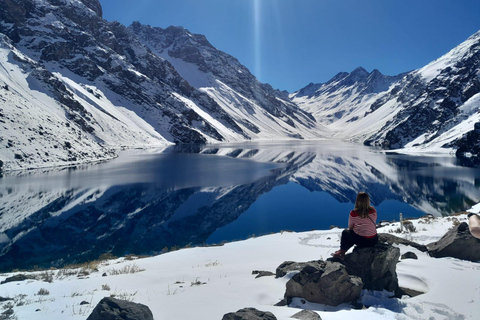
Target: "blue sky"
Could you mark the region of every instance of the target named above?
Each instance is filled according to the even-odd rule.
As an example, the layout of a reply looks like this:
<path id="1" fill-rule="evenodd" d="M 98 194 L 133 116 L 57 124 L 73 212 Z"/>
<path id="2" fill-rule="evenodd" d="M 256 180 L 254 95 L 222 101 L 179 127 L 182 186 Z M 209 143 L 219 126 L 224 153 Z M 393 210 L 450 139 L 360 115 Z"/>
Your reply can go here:
<path id="1" fill-rule="evenodd" d="M 136 21 L 158 27 L 183 26 L 192 32 L 205 35 L 213 46 L 235 57 L 251 71 L 260 81 L 270 83 L 273 87 L 292 92 L 311 83 L 325 82 L 341 71 L 350 72 L 360 65 L 369 71 L 379 69 L 383 74 L 393 75 L 419 68 L 436 59 L 480 30 L 480 1 L 474 0 L 281 0 L 99 0 L 103 7 L 104 18 L 109 21 L 116 20 L 127 26 Z"/>

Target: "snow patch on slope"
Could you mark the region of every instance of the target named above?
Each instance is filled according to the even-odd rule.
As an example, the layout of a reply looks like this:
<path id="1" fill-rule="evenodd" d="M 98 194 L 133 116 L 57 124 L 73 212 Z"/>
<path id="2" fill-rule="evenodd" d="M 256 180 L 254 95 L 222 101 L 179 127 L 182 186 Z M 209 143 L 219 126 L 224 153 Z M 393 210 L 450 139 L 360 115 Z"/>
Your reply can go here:
<path id="1" fill-rule="evenodd" d="M 475 43 L 479 41 L 480 37 L 480 31 L 470 37 L 465 41 L 441 57 L 430 63 L 424 67 L 420 69 L 416 72 L 424 78 L 427 83 L 434 79 L 444 70 L 449 67 L 453 66 L 464 58 L 464 56 L 470 54 L 470 49 Z"/>

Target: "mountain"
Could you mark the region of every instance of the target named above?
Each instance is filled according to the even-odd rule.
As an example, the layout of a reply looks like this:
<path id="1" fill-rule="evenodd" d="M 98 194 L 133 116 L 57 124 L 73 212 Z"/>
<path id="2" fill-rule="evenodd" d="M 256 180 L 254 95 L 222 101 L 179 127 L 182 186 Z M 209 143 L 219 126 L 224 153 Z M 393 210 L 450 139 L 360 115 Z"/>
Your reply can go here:
<path id="1" fill-rule="evenodd" d="M 480 141 L 479 130 L 475 130 L 475 123 L 480 121 L 480 32 L 478 32 L 443 56 L 423 68 L 393 77 L 385 76 L 376 70 L 369 73 L 361 67 L 350 73 L 340 73 L 325 84 L 311 84 L 291 95 L 292 100 L 307 111 L 312 113 L 318 121 L 331 131 L 330 137 L 361 142 L 367 145 L 378 146 L 387 149 L 400 149 L 412 151 L 456 151 L 460 157 L 463 153 L 472 153 L 478 157 L 478 145 Z"/>
<path id="2" fill-rule="evenodd" d="M 339 73 L 326 83 L 316 84 L 312 83 L 291 95 L 292 99 L 305 110 L 313 114 L 317 120 L 333 129 L 333 124 L 342 119 L 349 119 L 352 123 L 358 119 L 356 115 L 370 103 L 380 94 L 388 90 L 389 86 L 403 77 L 403 75 L 395 76 L 386 76 L 375 70 L 370 73 L 363 68 L 359 67 L 350 73 L 344 72 Z M 335 135 L 335 130 L 332 130 L 331 134 Z"/>
<path id="3" fill-rule="evenodd" d="M 261 83 L 235 58 L 217 49 L 202 35 L 194 34 L 181 27 L 156 28 L 136 22 L 127 27 L 119 23 L 103 20 L 101 4 L 96 0 L 0 0 L 0 158 L 0 171 L 78 164 L 115 158 L 119 149 L 161 147 L 173 144 L 194 143 L 243 142 L 249 140 L 319 139 L 326 138 L 352 141 L 403 152 L 456 152 L 458 156 L 471 156 L 472 163 L 480 162 L 480 116 L 478 111 L 480 102 L 479 57 L 480 31 L 442 57 L 423 68 L 395 76 L 386 76 L 375 70 L 369 72 L 360 67 L 349 73 L 343 71 L 324 84 L 312 84 L 292 94 L 274 89 L 269 85 Z"/>
<path id="4" fill-rule="evenodd" d="M 128 28 L 117 22 L 108 22 L 103 19 L 101 6 L 97 0 L 0 0 L 0 120 L 3 129 L 0 144 L 0 168 L 6 170 L 79 163 L 95 160 L 105 160 L 115 156 L 115 150 L 122 148 L 162 146 L 175 143 L 208 143 L 265 139 L 294 139 L 319 137 L 313 117 L 288 100 L 288 95 L 258 82 L 250 72 L 235 59 L 215 49 L 203 36 L 193 35 L 183 28 L 154 29 L 136 24 Z M 206 88 L 194 87 L 207 75 L 211 75 L 211 80 L 219 85 Z M 190 77 L 182 67 L 192 66 L 193 58 L 198 65 L 197 79 Z M 143 38 L 151 29 L 156 41 L 147 41 Z M 167 51 L 160 48 L 172 47 Z"/>
<path id="5" fill-rule="evenodd" d="M 249 135 L 253 137 L 274 139 L 277 135 L 298 138 L 317 138 L 321 136 L 314 131 L 318 128 L 313 117 L 290 101 L 288 93 L 275 90 L 268 84 L 262 84 L 235 58 L 213 47 L 203 35 L 193 34 L 181 27 L 169 27 L 165 29 L 143 25 L 135 21 L 129 28 L 139 39 L 146 46 L 154 53 L 170 62 L 184 79 L 197 89 L 207 94 L 213 99 L 241 126 L 250 131 Z"/>

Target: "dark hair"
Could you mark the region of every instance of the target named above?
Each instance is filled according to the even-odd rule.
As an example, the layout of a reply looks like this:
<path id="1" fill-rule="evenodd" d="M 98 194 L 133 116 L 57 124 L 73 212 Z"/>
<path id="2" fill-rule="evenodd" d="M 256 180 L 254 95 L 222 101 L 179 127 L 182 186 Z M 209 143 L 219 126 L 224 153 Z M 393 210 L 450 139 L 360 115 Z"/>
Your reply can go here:
<path id="1" fill-rule="evenodd" d="M 370 209 L 373 209 L 370 205 L 370 199 L 367 193 L 363 192 L 359 192 L 356 199 L 355 206 L 354 210 L 361 216 L 359 217 L 365 218 L 367 217 Z"/>

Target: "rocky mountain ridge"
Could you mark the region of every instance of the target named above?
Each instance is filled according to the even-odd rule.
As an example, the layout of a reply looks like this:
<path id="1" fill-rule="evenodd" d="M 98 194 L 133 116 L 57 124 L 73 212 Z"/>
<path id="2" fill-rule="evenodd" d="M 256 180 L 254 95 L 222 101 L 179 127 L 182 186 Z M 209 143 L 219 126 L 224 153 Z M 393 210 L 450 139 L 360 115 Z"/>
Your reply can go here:
<path id="1" fill-rule="evenodd" d="M 184 28 L 171 26 L 165 29 L 152 27 L 135 21 L 129 28 L 140 40 L 144 44 L 156 54 L 170 62 L 181 75 L 185 79 L 193 86 L 211 97 L 239 123 L 244 126 L 254 134 L 258 134 L 262 130 L 254 123 L 267 122 L 272 130 L 292 130 L 292 136 L 301 139 L 302 135 L 294 133 L 293 128 L 305 128 L 305 132 L 317 128 L 314 118 L 289 100 L 288 93 L 275 90 L 268 84 L 261 83 L 235 58 L 214 48 L 203 35 L 193 34 Z M 316 136 L 310 132 L 302 134 L 307 138 Z"/>
<path id="2" fill-rule="evenodd" d="M 223 76 L 223 80 L 231 84 L 227 94 L 216 91 L 212 93 L 196 88 L 180 75 L 172 64 L 143 44 L 133 31 L 117 22 L 104 21 L 99 1 L 93 0 L 1 0 L 0 5 L 1 63 L 0 82 L 2 134 L 0 152 L 4 170 L 71 164 L 111 158 L 119 148 L 162 146 L 175 143 L 206 143 L 243 141 L 253 139 L 294 139 L 320 137 L 313 129 L 316 123 L 311 116 L 289 101 L 287 96 L 259 82 L 233 58 L 229 57 L 248 75 L 247 80 L 234 83 Z M 237 105 L 222 102 L 225 96 L 240 96 L 249 93 L 241 102 L 246 112 L 236 112 Z M 197 43 L 209 47 L 211 55 L 227 56 L 207 44 L 206 39 L 199 36 Z M 39 125 L 51 134 L 41 135 L 32 118 L 40 119 Z M 246 82 L 255 85 L 247 92 Z M 190 33 L 179 29 L 172 32 Z"/>

